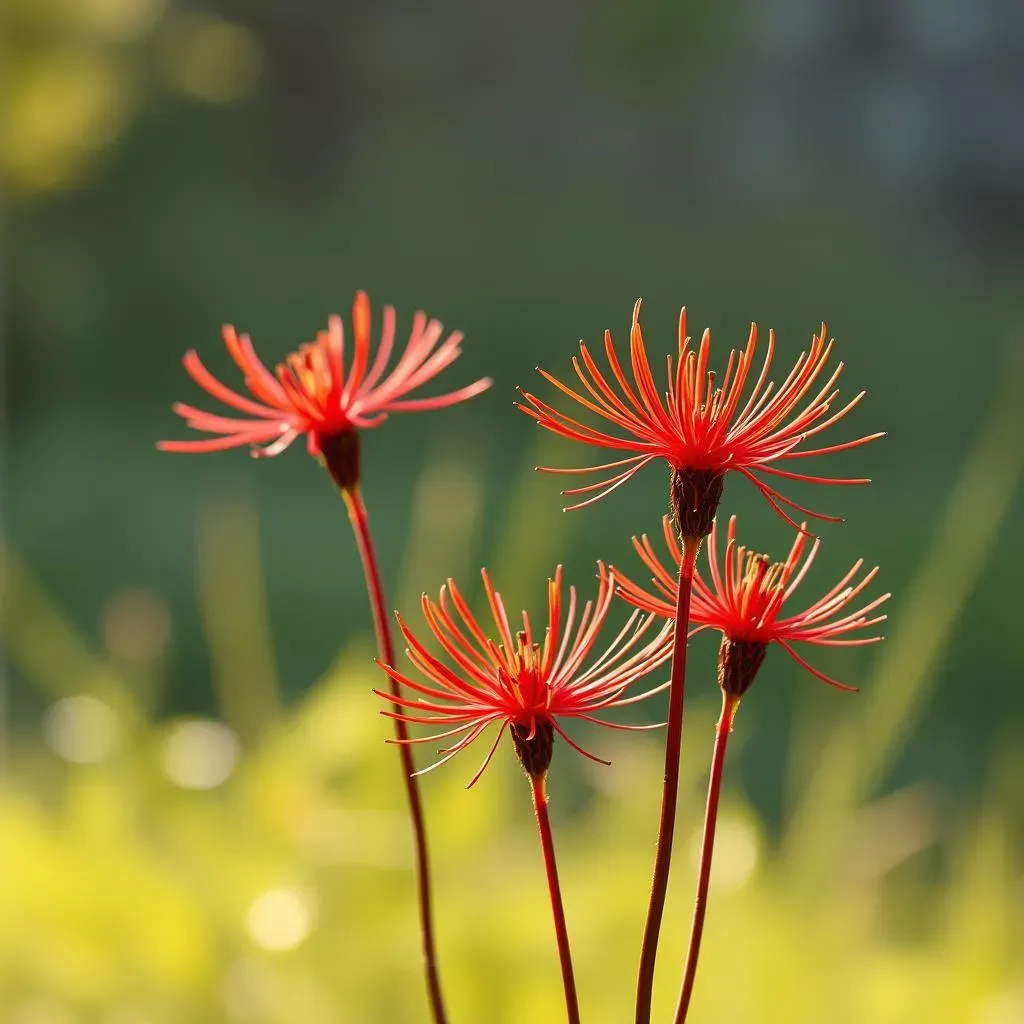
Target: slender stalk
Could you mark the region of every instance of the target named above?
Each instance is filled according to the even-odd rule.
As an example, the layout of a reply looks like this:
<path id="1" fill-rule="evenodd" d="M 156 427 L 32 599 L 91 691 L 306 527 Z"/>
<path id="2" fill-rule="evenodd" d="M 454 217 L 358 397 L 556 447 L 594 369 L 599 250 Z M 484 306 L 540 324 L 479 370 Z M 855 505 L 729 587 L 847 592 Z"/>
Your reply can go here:
<path id="1" fill-rule="evenodd" d="M 554 848 L 547 806 L 545 775 L 531 775 L 530 781 L 544 859 L 557 942 L 565 997 L 568 1024 L 580 1024 L 580 1015 L 571 959 L 570 947 L 557 872 Z"/>
<path id="2" fill-rule="evenodd" d="M 638 976 L 635 1019 L 636 1024 L 649 1024 L 658 941 L 668 886 L 676 812 L 682 737 L 688 624 L 694 566 L 700 543 L 698 539 L 684 538 L 675 615 L 674 642 L 670 681 L 663 792 L 655 861 L 648 912 L 643 939 Z"/>
<path id="3" fill-rule="evenodd" d="M 441 991 L 434 934 L 428 849 L 424 817 L 417 778 L 413 774 L 415 767 L 408 739 L 407 724 L 396 717 L 394 724 L 403 777 L 413 830 L 415 849 L 415 863 L 422 947 L 430 1006 L 435 1024 L 446 1024 L 447 1020 Z M 342 490 L 360 554 L 373 616 L 380 658 L 389 665 L 395 665 L 394 651 L 381 579 L 366 508 L 357 484 Z M 390 691 L 396 697 L 400 695 L 399 683 L 389 676 Z M 400 714 L 403 709 L 395 703 L 394 710 Z"/>
<path id="4" fill-rule="evenodd" d="M 721 715 L 716 728 L 716 735 L 708 791 L 696 897 L 686 964 L 678 1003 L 674 1020 L 676 1024 L 682 1024 L 686 1020 L 694 985 L 706 909 L 720 793 L 728 739 L 739 702 L 739 697 L 723 692 L 723 702 Z"/>

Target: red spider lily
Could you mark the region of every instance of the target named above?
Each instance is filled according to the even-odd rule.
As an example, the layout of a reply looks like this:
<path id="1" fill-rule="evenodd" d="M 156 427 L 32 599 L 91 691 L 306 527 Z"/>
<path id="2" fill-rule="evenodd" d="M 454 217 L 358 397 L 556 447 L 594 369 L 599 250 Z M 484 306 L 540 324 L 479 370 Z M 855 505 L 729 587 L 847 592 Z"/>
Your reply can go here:
<path id="1" fill-rule="evenodd" d="M 710 585 L 695 571 L 689 622 L 696 624 L 690 635 L 711 627 L 723 633 L 723 658 L 728 641 L 730 657 L 750 659 L 745 666 L 733 666 L 744 678 L 752 667 L 743 687 L 749 686 L 769 643 L 779 644 L 798 664 L 820 680 L 843 690 L 854 690 L 814 669 L 792 646 L 793 642 L 835 647 L 865 645 L 881 641 L 881 636 L 851 637 L 847 635 L 884 622 L 886 615 L 868 616 L 891 596 L 887 593 L 850 613 L 846 609 L 877 575 L 875 567 L 854 584 L 864 562 L 860 560 L 823 596 L 798 614 L 783 615 L 784 607 L 804 578 L 819 551 L 820 540 L 815 539 L 805 554 L 809 542 L 805 523 L 798 532 L 786 561 L 772 564 L 769 558 L 736 545 L 736 516 L 729 519 L 724 561 L 720 570 L 717 551 L 717 526 L 711 529 L 708 552 Z M 618 592 L 637 608 L 673 619 L 678 584 L 674 569 L 664 567 L 646 534 L 633 544 L 652 575 L 657 593 L 652 594 L 617 573 Z M 678 565 L 681 549 L 668 516 L 662 520 L 671 566 Z"/>
<path id="2" fill-rule="evenodd" d="M 257 456 L 276 456 L 305 433 L 309 454 L 320 456 L 325 441 L 351 431 L 379 425 L 389 413 L 443 408 L 474 396 L 491 386 L 488 377 L 458 390 L 435 397 L 407 399 L 403 397 L 440 373 L 460 355 L 461 331 L 454 331 L 439 345 L 444 325 L 417 311 L 405 349 L 391 371 L 386 371 L 395 341 L 395 312 L 392 306 L 384 306 L 382 333 L 371 367 L 371 306 L 366 292 L 356 293 L 352 311 L 353 353 L 347 371 L 344 364 L 344 332 L 341 317 L 333 315 L 313 343 L 304 344 L 271 373 L 255 353 L 249 335 L 238 335 L 232 326 L 224 326 L 223 335 L 228 351 L 244 376 L 244 382 L 255 401 L 228 388 L 211 375 L 193 349 L 182 360 L 192 379 L 212 396 L 248 417 L 240 418 L 212 414 L 178 402 L 173 408 L 191 427 L 217 436 L 205 440 L 159 442 L 159 449 L 177 452 L 208 452 L 249 445 Z"/>
<path id="3" fill-rule="evenodd" d="M 684 307 L 679 317 L 677 361 L 667 357 L 667 393 L 660 393 L 650 368 L 639 320 L 641 300 L 634 307 L 630 339 L 631 385 L 615 352 L 610 332 L 605 331 L 604 346 L 613 381 L 601 371 L 586 344 L 580 341 L 580 358 L 573 357 L 573 367 L 588 395 L 575 391 L 542 369 L 545 379 L 581 405 L 621 430 L 625 437 L 591 428 L 523 390 L 520 408 L 546 428 L 565 437 L 600 447 L 636 453 L 622 460 L 584 469 L 544 469 L 549 472 L 573 473 L 614 470 L 613 475 L 590 485 L 564 490 L 565 496 L 592 495 L 569 508 L 581 508 L 612 492 L 654 459 L 665 458 L 678 474 L 697 474 L 702 478 L 688 486 L 712 490 L 697 536 L 706 534 L 719 499 L 722 474 L 733 469 L 750 479 L 784 520 L 797 525 L 780 506 L 784 505 L 820 519 L 833 519 L 800 507 L 762 480 L 756 473 L 815 483 L 858 484 L 868 480 L 824 478 L 781 469 L 771 463 L 851 449 L 883 435 L 878 433 L 827 447 L 800 448 L 806 440 L 823 432 L 859 404 L 864 392 L 830 415 L 839 392 L 834 388 L 844 364 L 839 363 L 823 385 L 818 385 L 832 352 L 833 340 L 826 341 L 826 324 L 780 386 L 766 380 L 775 350 L 775 334 L 770 330 L 766 354 L 751 393 L 741 407 L 742 393 L 751 374 L 758 343 L 757 326 L 752 323 L 746 347 L 738 354 L 731 350 L 723 381 L 716 387 L 716 374 L 708 369 L 711 334 L 705 329 L 697 352 L 690 347 Z"/>
<path id="4" fill-rule="evenodd" d="M 501 724 L 487 757 L 468 785 L 472 786 L 486 769 L 506 728 L 510 728 L 521 761 L 531 776 L 542 776 L 549 765 L 554 732 L 585 757 L 608 764 L 573 741 L 559 724 L 561 719 L 576 718 L 620 729 L 641 729 L 655 726 L 625 726 L 594 717 L 609 708 L 635 703 L 664 689 L 667 683 L 628 697 L 627 688 L 667 660 L 671 653 L 671 624 L 666 624 L 652 637 L 644 638 L 657 616 L 635 611 L 607 649 L 586 668 L 582 666 L 594 647 L 613 601 L 616 583 L 612 574 L 600 562 L 597 600 L 585 604 L 577 622 L 576 587 L 569 587 L 568 607 L 563 621 L 561 565 L 548 583 L 548 621 L 542 643 L 537 642 L 526 611 L 522 616 L 523 628 L 514 635 L 500 595 L 496 592 L 486 569 L 481 572 L 498 640 L 488 637 L 451 578 L 435 603 L 424 594 L 421 605 L 427 625 L 455 667 L 431 655 L 398 615 L 398 623 L 407 642 L 407 657 L 429 682 L 415 681 L 385 663 L 380 666 L 393 679 L 421 696 L 411 699 L 377 691 L 382 698 L 401 705 L 406 711 L 382 713 L 409 723 L 443 727 L 442 731 L 407 742 L 425 742 L 459 736 L 452 745 L 439 751 L 442 757 L 423 772 L 441 765 L 472 744 L 491 724 Z"/>

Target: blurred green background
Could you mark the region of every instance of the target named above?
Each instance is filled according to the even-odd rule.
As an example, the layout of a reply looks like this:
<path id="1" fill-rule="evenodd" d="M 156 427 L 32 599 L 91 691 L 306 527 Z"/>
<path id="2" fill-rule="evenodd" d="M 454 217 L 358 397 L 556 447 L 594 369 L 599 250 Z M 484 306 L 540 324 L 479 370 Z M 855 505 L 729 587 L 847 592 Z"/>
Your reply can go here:
<path id="1" fill-rule="evenodd" d="M 651 355 L 669 351 L 681 303 L 694 329 L 711 325 L 720 366 L 754 320 L 778 330 L 780 371 L 826 317 L 844 360 L 843 392 L 870 391 L 834 440 L 884 428 L 886 440 L 818 464 L 822 472 L 874 477 L 870 488 L 793 488 L 789 493 L 849 521 L 828 529 L 808 599 L 863 556 L 894 594 L 883 647 L 821 655 L 817 664 L 863 691 L 837 695 L 772 655 L 738 720 L 694 1021 L 1006 1024 L 1024 1022 L 1024 634 L 1019 590 L 1024 452 L 1024 155 L 1019 130 L 1024 24 L 1012 3 L 625 2 L 500 4 L 254 0 L 201 6 L 164 0 L 10 0 L 3 8 L 5 237 L 4 776 L 0 791 L 0 1019 L 9 1024 L 425 1020 L 400 779 L 375 702 L 369 613 L 345 514 L 324 473 L 300 451 L 257 465 L 240 452 L 190 457 L 156 454 L 155 439 L 188 435 L 167 407 L 174 399 L 205 404 L 178 361 L 192 345 L 228 384 L 239 383 L 218 339 L 225 320 L 248 332 L 271 364 L 348 306 L 356 287 L 397 306 L 401 325 L 420 307 L 468 337 L 444 389 L 491 374 L 495 388 L 458 409 L 394 419 L 365 437 L 365 490 L 393 603 L 417 621 L 416 596 L 453 575 L 471 588 L 486 563 L 510 605 L 539 608 L 555 562 L 586 590 L 598 557 L 636 569 L 629 534 L 658 528 L 667 481 L 653 469 L 590 510 L 564 516 L 556 480 L 531 471 L 592 456 L 541 433 L 511 407 L 516 384 L 538 388 L 537 363 L 564 377 L 578 338 L 597 341 L 606 326 L 625 344 L 632 302 L 642 294 Z M 507 750 L 471 793 L 472 754 L 424 781 L 436 861 L 442 965 L 454 1021 L 561 1020 L 559 980 L 526 788 Z M 629 1014 L 659 800 L 658 736 L 588 737 L 615 765 L 597 772 L 559 749 L 550 787 L 585 1019 L 621 1024 Z M 716 708 L 713 642 L 694 642 L 683 820 L 657 998 L 663 1016 L 674 1000 L 692 898 L 692 850 Z M 753 546 L 783 552 L 789 532 L 739 479 L 724 496 Z"/>

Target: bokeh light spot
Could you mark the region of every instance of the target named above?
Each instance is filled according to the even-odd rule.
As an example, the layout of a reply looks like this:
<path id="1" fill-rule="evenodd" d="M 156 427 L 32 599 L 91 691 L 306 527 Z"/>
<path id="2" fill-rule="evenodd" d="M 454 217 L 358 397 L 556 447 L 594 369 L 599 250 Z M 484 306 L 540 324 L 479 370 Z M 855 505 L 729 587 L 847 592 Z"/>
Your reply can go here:
<path id="1" fill-rule="evenodd" d="M 70 0 L 66 0 L 67 16 L 86 29 L 109 40 L 124 41 L 137 37 L 152 28 L 166 7 L 166 0 Z"/>
<path id="2" fill-rule="evenodd" d="M 114 752 L 118 744 L 120 729 L 116 714 L 106 703 L 94 697 L 86 695 L 76 695 L 59 700 L 49 710 L 44 718 L 43 729 L 46 741 L 56 754 L 69 762 L 87 764 L 102 762 Z"/>
<path id="3" fill-rule="evenodd" d="M 240 752 L 237 737 L 229 728 L 215 721 L 197 719 L 180 723 L 173 727 L 165 742 L 163 764 L 165 773 L 170 780 L 183 788 L 204 790 L 214 788 L 226 781 L 235 768 Z"/>
<path id="4" fill-rule="evenodd" d="M 9 87 L 4 158 L 9 173 L 19 184 L 31 188 L 55 187 L 69 179 L 92 152 L 107 145 L 119 134 L 128 111 L 128 95 L 113 63 L 85 53 L 55 52 L 32 64 L 30 70 L 16 77 Z"/>
<path id="5" fill-rule="evenodd" d="M 284 887 L 266 891 L 254 900 L 248 911 L 246 921 L 248 931 L 254 941 L 263 948 L 272 951 L 285 951 L 295 948 L 303 942 L 311 930 L 314 915 L 312 903 L 309 894 L 295 887 Z"/>
<path id="6" fill-rule="evenodd" d="M 249 29 L 208 13 L 194 12 L 177 18 L 173 30 L 169 32 L 165 60 L 165 71 L 171 84 L 191 98 L 210 103 L 230 103 L 243 98 L 255 87 L 262 73 L 264 62 L 263 47 L 257 35 Z"/>

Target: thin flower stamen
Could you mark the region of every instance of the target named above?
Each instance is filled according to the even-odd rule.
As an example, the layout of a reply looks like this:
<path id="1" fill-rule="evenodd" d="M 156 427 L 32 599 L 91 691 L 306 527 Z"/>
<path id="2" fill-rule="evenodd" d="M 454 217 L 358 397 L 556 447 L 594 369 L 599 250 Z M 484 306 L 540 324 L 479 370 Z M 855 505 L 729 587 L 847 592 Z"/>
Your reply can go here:
<path id="1" fill-rule="evenodd" d="M 390 665 L 380 664 L 386 674 L 414 694 L 399 699 L 400 711 L 384 713 L 409 723 L 443 727 L 427 739 L 443 739 L 458 734 L 459 740 L 441 752 L 441 763 L 473 743 L 492 723 L 512 728 L 518 751 L 530 751 L 549 729 L 588 757 L 601 761 L 566 736 L 560 722 L 573 717 L 591 721 L 596 712 L 640 699 L 641 695 L 626 697 L 630 687 L 671 657 L 671 624 L 657 625 L 657 615 L 634 612 L 608 646 L 584 668 L 608 616 L 616 593 L 616 577 L 599 562 L 597 598 L 585 603 L 578 617 L 576 589 L 570 586 L 568 601 L 563 609 L 561 566 L 548 583 L 548 616 L 543 643 L 536 642 L 529 615 L 523 614 L 523 628 L 512 634 L 505 605 L 485 569 L 482 576 L 490 614 L 497 632 L 497 641 L 487 636 L 452 580 L 448 582 L 435 602 L 425 595 L 420 599 L 425 621 L 452 665 L 431 654 L 399 615 L 398 624 L 407 644 L 407 656 L 426 681 L 408 677 Z M 465 628 L 457 627 L 449 609 L 454 607 Z M 381 696 L 396 704 L 394 696 L 380 692 Z M 661 691 L 658 686 L 641 696 Z M 534 769 L 543 761 L 532 760 Z"/>
<path id="2" fill-rule="evenodd" d="M 849 636 L 883 622 L 886 616 L 871 614 L 891 596 L 886 593 L 853 610 L 847 610 L 877 575 L 877 567 L 861 574 L 864 562 L 859 559 L 843 577 L 822 596 L 797 614 L 782 614 L 819 553 L 820 540 L 809 541 L 805 524 L 801 524 L 786 560 L 773 563 L 768 556 L 747 550 L 736 541 L 736 516 L 729 518 L 723 558 L 719 559 L 718 531 L 716 526 L 709 536 L 707 580 L 698 571 L 694 573 L 690 620 L 696 631 L 713 627 L 729 642 L 766 646 L 775 643 L 813 676 L 841 689 L 852 689 L 812 668 L 792 644 L 828 646 L 863 646 L 880 641 L 880 636 Z M 652 573 L 653 592 L 643 588 L 615 569 L 618 592 L 638 609 L 667 618 L 673 617 L 679 581 L 666 566 L 678 563 L 682 551 L 669 517 L 663 517 L 663 530 L 668 552 L 667 563 L 661 563 L 647 534 L 633 539 L 634 547 L 645 567 Z"/>
<path id="3" fill-rule="evenodd" d="M 611 494 L 655 458 L 666 459 L 674 473 L 693 485 L 695 505 L 688 516 L 674 485 L 673 495 L 679 528 L 698 538 L 707 535 L 722 490 L 717 479 L 732 469 L 749 478 L 781 517 L 796 527 L 788 510 L 829 521 L 836 518 L 804 508 L 761 480 L 761 472 L 806 483 L 858 484 L 868 482 L 861 478 L 839 478 L 788 472 L 772 465 L 775 460 L 822 455 L 852 449 L 882 436 L 880 432 L 826 447 L 806 448 L 805 442 L 838 422 L 860 403 L 863 392 L 833 412 L 842 361 L 826 374 L 834 347 L 824 323 L 779 385 L 768 379 L 777 346 L 772 330 L 756 378 L 753 373 L 759 340 L 756 324 L 752 324 L 744 349 L 730 352 L 722 377 L 710 368 L 711 335 L 705 329 L 696 348 L 691 347 L 685 308 L 680 312 L 677 353 L 666 355 L 666 388 L 659 389 L 652 374 L 640 322 L 640 300 L 634 307 L 629 339 L 629 376 L 618 358 L 609 331 L 604 334 L 604 350 L 610 374 L 603 372 L 584 341 L 571 365 L 583 391 L 569 386 L 543 368 L 540 375 L 563 395 L 622 432 L 623 436 L 586 425 L 524 389 L 519 407 L 545 428 L 575 441 L 609 449 L 636 453 L 630 457 L 588 469 L 543 467 L 547 472 L 616 472 L 595 482 L 562 492 L 569 496 L 591 495 L 567 508 L 580 509 Z M 745 398 L 746 385 L 753 377 L 754 384 Z"/>
<path id="4" fill-rule="evenodd" d="M 314 342 L 302 344 L 271 371 L 258 357 L 248 336 L 227 325 L 223 330 L 224 343 L 253 398 L 240 395 L 213 377 L 194 350 L 185 354 L 183 365 L 196 384 L 217 400 L 252 419 L 228 418 L 177 403 L 173 409 L 194 429 L 223 436 L 205 440 L 158 442 L 160 450 L 199 453 L 249 446 L 257 457 L 277 456 L 304 434 L 310 455 L 323 458 L 342 490 L 358 483 L 357 445 L 335 445 L 337 437 L 379 425 L 390 413 L 439 409 L 471 398 L 490 387 L 489 377 L 446 394 L 425 398 L 405 398 L 443 370 L 459 356 L 462 334 L 456 330 L 441 345 L 442 325 L 421 312 L 415 314 L 407 346 L 390 372 L 386 373 L 395 338 L 395 310 L 389 306 L 384 309 L 379 347 L 369 372 L 371 341 L 371 307 L 367 293 L 357 292 L 352 311 L 352 358 L 346 371 L 344 330 L 341 318 L 333 314 Z"/>

